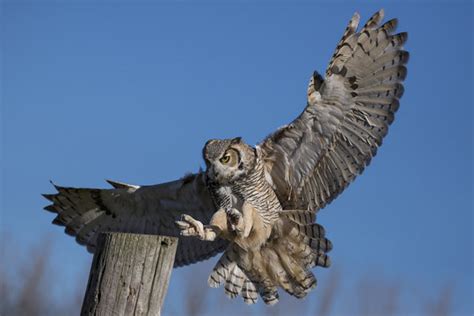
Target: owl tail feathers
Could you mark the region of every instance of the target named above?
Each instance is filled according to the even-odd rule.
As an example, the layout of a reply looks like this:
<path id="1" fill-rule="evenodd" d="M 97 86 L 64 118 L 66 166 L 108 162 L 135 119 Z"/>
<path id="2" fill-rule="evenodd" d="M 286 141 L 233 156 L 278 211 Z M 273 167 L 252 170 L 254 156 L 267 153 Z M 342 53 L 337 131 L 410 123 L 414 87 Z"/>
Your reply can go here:
<path id="1" fill-rule="evenodd" d="M 225 293 L 228 297 L 233 299 L 239 295 L 243 297 L 245 303 L 250 304 L 255 304 L 257 301 L 257 289 L 254 283 L 250 281 L 244 272 L 239 267 L 234 259 L 237 259 L 236 254 L 233 248 L 229 248 L 220 258 L 209 277 L 208 282 L 209 286 L 216 288 L 223 284 Z"/>
<path id="2" fill-rule="evenodd" d="M 304 298 L 317 285 L 317 281 L 310 269 L 315 266 L 330 267 L 330 260 L 326 253 L 332 249 L 332 245 L 330 241 L 325 238 L 325 232 L 322 226 L 313 222 L 314 218 L 310 216 L 305 218 L 302 214 L 296 214 L 303 211 L 287 211 L 286 216 L 281 217 L 281 221 L 277 224 L 282 226 L 277 229 L 284 238 L 276 238 L 262 249 L 262 255 L 268 263 L 266 269 L 273 280 L 289 294 L 298 298 Z"/>
<path id="3" fill-rule="evenodd" d="M 310 268 L 316 266 L 329 267 L 331 263 L 327 253 L 331 251 L 333 247 L 331 241 L 325 237 L 326 233 L 323 226 L 315 222 L 315 213 L 304 210 L 286 210 L 281 213 L 283 216 L 283 231 L 287 241 L 291 245 L 286 245 L 291 249 L 297 249 L 301 248 L 300 244 L 307 245 L 310 249 L 303 247 L 299 253 L 295 253 L 291 256 L 301 257 L 303 254 L 303 258 L 298 259 L 303 261 L 305 267 Z"/>
<path id="4" fill-rule="evenodd" d="M 216 288 L 223 284 L 224 284 L 224 291 L 227 296 L 232 299 L 240 295 L 241 295 L 246 304 L 255 304 L 257 301 L 259 293 L 264 302 L 269 305 L 277 304 L 279 297 L 277 289 L 277 285 L 272 282 L 267 278 L 258 274 L 257 270 L 247 271 L 247 273 L 242 270 L 237 263 L 241 259 L 235 251 L 235 249 L 231 247 L 220 258 L 213 270 L 208 279 L 209 286 Z M 253 277 L 250 280 L 249 276 Z"/>
<path id="5" fill-rule="evenodd" d="M 256 304 L 258 294 L 267 305 L 274 305 L 279 301 L 278 286 L 291 295 L 303 299 L 312 289 L 316 287 L 317 281 L 310 269 L 315 266 L 330 267 L 330 260 L 326 253 L 332 249 L 332 244 L 325 236 L 325 232 L 322 226 L 313 222 L 315 217 L 305 217 L 302 211 L 288 211 L 287 216 L 282 216 L 275 230 L 280 232 L 280 237 L 272 238 L 259 248 L 242 251 L 236 246 L 230 246 L 224 253 L 216 264 L 208 280 L 208 284 L 212 287 L 218 287 L 224 284 L 225 294 L 230 298 L 242 296 L 246 304 Z"/>

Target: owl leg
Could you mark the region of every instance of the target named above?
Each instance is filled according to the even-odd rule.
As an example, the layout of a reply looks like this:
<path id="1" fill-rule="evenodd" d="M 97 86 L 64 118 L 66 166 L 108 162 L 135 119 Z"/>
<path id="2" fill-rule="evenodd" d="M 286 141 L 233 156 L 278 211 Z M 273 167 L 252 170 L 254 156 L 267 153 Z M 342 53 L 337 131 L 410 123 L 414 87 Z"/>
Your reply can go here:
<path id="1" fill-rule="evenodd" d="M 237 234 L 241 235 L 244 230 L 244 220 L 241 212 L 234 208 L 227 210 L 227 214 L 231 230 L 236 232 Z"/>
<path id="2" fill-rule="evenodd" d="M 254 208 L 249 204 L 244 202 L 242 208 L 242 213 L 237 210 L 233 208 L 227 212 L 230 225 L 232 230 L 236 232 L 239 237 L 247 238 L 250 234 L 251 230 L 253 226 L 253 216 Z"/>
<path id="3" fill-rule="evenodd" d="M 249 236 L 251 231 L 253 227 L 253 223 L 254 208 L 249 204 L 245 202 L 244 203 L 242 207 L 243 219 L 243 232 L 242 237 L 246 238 Z"/>
<path id="4" fill-rule="evenodd" d="M 186 236 L 192 236 L 197 237 L 202 240 L 209 241 L 213 241 L 218 236 L 218 232 L 213 227 L 209 225 L 205 225 L 201 222 L 188 215 L 184 214 L 180 221 L 175 222 L 181 231 L 179 235 Z"/>

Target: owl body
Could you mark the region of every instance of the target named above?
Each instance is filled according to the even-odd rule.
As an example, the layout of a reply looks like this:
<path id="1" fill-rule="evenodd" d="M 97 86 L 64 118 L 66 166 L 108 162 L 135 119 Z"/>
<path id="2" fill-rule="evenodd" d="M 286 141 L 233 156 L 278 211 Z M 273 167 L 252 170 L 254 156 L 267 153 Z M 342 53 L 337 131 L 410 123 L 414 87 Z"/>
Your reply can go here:
<path id="1" fill-rule="evenodd" d="M 217 210 L 223 209 L 226 212 L 231 228 L 239 230 L 238 223 L 242 218 L 244 207 L 252 210 L 265 227 L 269 232 L 277 219 L 282 208 L 280 203 L 275 193 L 265 178 L 264 171 L 264 165 L 258 150 L 242 142 L 243 141 L 239 138 L 228 140 L 211 140 L 204 146 L 203 155 L 207 165 L 206 176 L 206 183 L 210 192 Z M 223 163 L 222 159 L 229 151 L 231 155 L 235 155 L 236 160 L 230 159 L 227 163 Z M 247 232 L 243 235 L 247 236 L 250 232 L 251 228 L 247 227 Z"/>
<path id="2" fill-rule="evenodd" d="M 273 190 L 264 178 L 263 164 L 255 150 L 255 163 L 251 164 L 254 168 L 248 171 L 246 174 L 225 185 L 220 186 L 219 183 L 208 181 L 208 187 L 215 204 L 217 210 L 225 210 L 226 216 L 226 221 L 225 226 L 227 230 L 224 234 L 228 240 L 235 242 L 242 250 L 249 251 L 259 251 L 262 246 L 266 243 L 272 232 L 275 223 L 279 218 L 279 214 L 282 208 Z M 212 218 L 210 223 L 213 224 Z"/>
<path id="3" fill-rule="evenodd" d="M 243 162 L 240 168 L 246 172 L 231 180 L 226 179 L 219 184 L 214 172 L 206 173 L 207 177 L 207 185 L 217 209 L 223 208 L 227 211 L 233 209 L 241 210 L 243 202 L 250 203 L 261 216 L 266 225 L 271 225 L 278 217 L 279 212 L 282 208 L 276 195 L 269 183 L 265 179 L 263 162 L 259 156 L 256 148 L 254 152 L 247 153 L 254 156 L 247 167 L 247 163 Z M 233 146 L 239 150 L 239 147 Z"/>
<path id="4" fill-rule="evenodd" d="M 281 287 L 289 293 L 302 298 L 317 282 L 309 268 L 318 264 L 317 258 L 324 254 L 324 250 L 311 249 L 311 237 L 324 238 L 318 243 L 324 243 L 328 251 L 329 241 L 321 236 L 313 236 L 311 228 L 305 231 L 306 223 L 299 224 L 290 219 L 295 218 L 293 211 L 284 211 L 276 194 L 266 179 L 264 166 L 258 147 L 254 148 L 242 142 L 240 138 L 228 140 L 211 140 L 204 146 L 203 157 L 206 162 L 206 182 L 217 210 L 210 222 L 210 227 L 224 238 L 232 242 L 217 264 L 209 279 L 210 286 L 217 286 L 224 282 L 226 293 L 232 297 L 241 294 L 246 302 L 253 303 L 256 298 L 250 294 L 259 292 L 266 304 L 275 304 L 278 300 L 277 288 Z M 244 283 L 253 288 L 254 292 L 244 287 Z M 326 258 L 324 265 L 329 265 Z"/>

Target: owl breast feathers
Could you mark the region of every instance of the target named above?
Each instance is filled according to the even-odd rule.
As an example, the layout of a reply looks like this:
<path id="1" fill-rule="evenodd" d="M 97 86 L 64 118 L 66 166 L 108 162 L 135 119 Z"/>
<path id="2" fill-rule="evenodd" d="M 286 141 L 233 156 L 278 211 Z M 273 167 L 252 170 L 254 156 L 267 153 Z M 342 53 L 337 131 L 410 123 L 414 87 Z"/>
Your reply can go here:
<path id="1" fill-rule="evenodd" d="M 372 16 L 358 32 L 359 16 L 356 12 L 351 19 L 331 59 L 324 78 L 315 72 L 311 77 L 307 94 L 307 104 L 303 112 L 291 123 L 282 127 L 254 147 L 244 143 L 240 138 L 207 141 L 202 152 L 207 170 L 172 182 L 148 186 L 139 186 L 111 181 L 112 189 L 92 189 L 55 186 L 59 193 L 44 196 L 54 203 L 44 208 L 56 214 L 53 223 L 64 226 L 67 233 L 73 236 L 91 252 L 95 250 L 98 234 L 102 232 L 127 232 L 179 236 L 179 243 L 174 266 L 191 264 L 224 252 L 209 277 L 209 285 L 213 287 L 224 285 L 225 293 L 231 298 L 242 296 L 246 303 L 255 303 L 259 295 L 266 304 L 275 304 L 279 298 L 278 287 L 298 298 L 304 297 L 316 284 L 316 278 L 310 269 L 316 266 L 327 267 L 331 264 L 327 254 L 333 248 L 322 226 L 315 223 L 317 211 L 324 207 L 340 194 L 370 162 L 388 131 L 404 90 L 403 84 L 409 54 L 402 48 L 407 39 L 407 33 L 393 34 L 397 24 L 396 18 L 381 25 L 384 14 L 382 10 Z"/>

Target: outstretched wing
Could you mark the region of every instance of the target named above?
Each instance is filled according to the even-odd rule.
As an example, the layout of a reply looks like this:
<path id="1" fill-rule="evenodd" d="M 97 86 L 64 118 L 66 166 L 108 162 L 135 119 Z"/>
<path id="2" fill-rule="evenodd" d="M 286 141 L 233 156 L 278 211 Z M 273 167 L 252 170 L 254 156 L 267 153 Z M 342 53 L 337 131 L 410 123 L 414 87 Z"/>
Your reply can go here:
<path id="1" fill-rule="evenodd" d="M 179 219 L 182 214 L 188 214 L 203 222 L 209 222 L 215 210 L 214 206 L 204 180 L 204 175 L 201 173 L 187 176 L 180 180 L 172 182 L 149 186 L 135 186 L 109 181 L 115 189 L 96 189 L 74 188 L 55 186 L 59 193 L 44 196 L 54 203 L 44 208 L 57 214 L 53 223 L 65 227 L 65 233 L 74 236 L 79 244 L 86 245 L 89 252 L 94 252 L 99 232 L 122 232 L 166 235 L 179 237 L 179 231 L 174 222 Z M 180 238 L 175 261 L 175 267 L 189 264 L 209 258 L 224 250 L 227 245 L 226 241 L 220 239 L 213 242 L 201 241 L 195 238 Z"/>
<path id="2" fill-rule="evenodd" d="M 354 14 L 329 64 L 324 82 L 318 74 L 313 75 L 308 90 L 308 103 L 302 114 L 291 123 L 281 128 L 267 138 L 259 145 L 265 162 L 267 174 L 284 208 L 318 210 L 338 196 L 357 175 L 361 173 L 374 155 L 381 144 L 399 106 L 399 99 L 404 91 L 402 83 L 407 71 L 405 67 L 409 54 L 401 48 L 407 38 L 406 32 L 392 35 L 397 23 L 396 19 L 391 20 L 380 26 L 383 15 L 382 9 L 374 15 L 358 33 L 359 14 Z"/>

